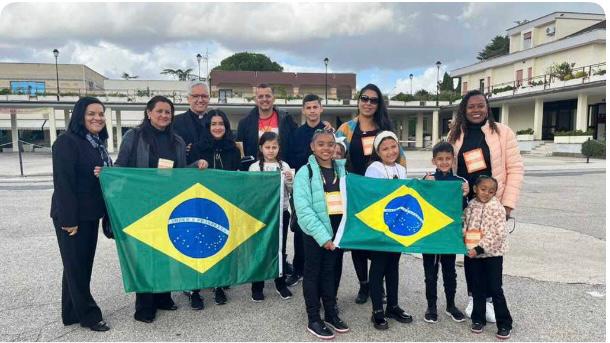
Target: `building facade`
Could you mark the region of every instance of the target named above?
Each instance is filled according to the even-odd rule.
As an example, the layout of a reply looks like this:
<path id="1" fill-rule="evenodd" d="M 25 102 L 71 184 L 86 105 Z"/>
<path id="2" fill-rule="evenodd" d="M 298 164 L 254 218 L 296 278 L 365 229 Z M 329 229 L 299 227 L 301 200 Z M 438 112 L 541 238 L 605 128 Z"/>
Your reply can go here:
<path id="1" fill-rule="evenodd" d="M 507 29 L 507 34 L 510 40 L 510 45 L 508 54 L 451 71 L 452 77 L 461 77 L 462 93 L 478 88 L 488 96 L 492 110 L 497 119 L 508 125 L 515 131 L 533 129 L 535 140 L 552 140 L 556 132 L 580 130 L 593 132 L 593 138 L 605 139 L 605 127 L 606 39 L 605 16 L 600 14 L 561 12 L 556 12 Z"/>

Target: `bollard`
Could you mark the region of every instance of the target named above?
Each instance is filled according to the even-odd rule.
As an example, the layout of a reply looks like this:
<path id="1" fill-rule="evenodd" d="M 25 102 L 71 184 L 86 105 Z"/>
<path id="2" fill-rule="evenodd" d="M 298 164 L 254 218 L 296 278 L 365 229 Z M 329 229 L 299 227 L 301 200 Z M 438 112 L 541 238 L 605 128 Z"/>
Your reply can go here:
<path id="1" fill-rule="evenodd" d="M 19 139 L 18 141 L 18 153 L 19 157 L 20 171 L 22 177 L 24 176 L 23 169 L 22 156 L 22 152 L 23 148 L 22 143 Z"/>

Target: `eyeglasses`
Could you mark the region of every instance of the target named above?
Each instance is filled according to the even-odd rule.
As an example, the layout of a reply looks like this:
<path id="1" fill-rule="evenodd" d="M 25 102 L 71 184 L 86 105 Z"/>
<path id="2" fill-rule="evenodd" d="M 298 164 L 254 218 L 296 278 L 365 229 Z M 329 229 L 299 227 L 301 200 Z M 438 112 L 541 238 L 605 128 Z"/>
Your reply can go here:
<path id="1" fill-rule="evenodd" d="M 189 96 L 195 99 L 204 100 L 206 100 L 210 98 L 209 95 L 202 94 L 204 95 L 196 94 L 192 94 Z"/>
<path id="2" fill-rule="evenodd" d="M 331 127 L 331 128 L 328 129 L 324 128 L 316 129 L 314 132 L 314 134 L 325 133 L 329 133 L 333 134 L 335 133 L 335 129 Z"/>
<path id="3" fill-rule="evenodd" d="M 373 105 L 377 105 L 379 102 L 379 98 L 373 97 L 369 97 L 365 95 L 361 95 L 363 96 L 360 96 L 360 101 L 364 103 L 368 103 L 367 102 Z"/>

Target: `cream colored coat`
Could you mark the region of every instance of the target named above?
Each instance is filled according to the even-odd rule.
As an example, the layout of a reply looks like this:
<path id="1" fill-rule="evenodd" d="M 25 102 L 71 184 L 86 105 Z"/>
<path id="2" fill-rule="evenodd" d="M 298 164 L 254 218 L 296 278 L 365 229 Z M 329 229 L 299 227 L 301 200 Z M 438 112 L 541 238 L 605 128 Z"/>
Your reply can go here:
<path id="1" fill-rule="evenodd" d="M 497 122 L 498 133 L 492 132 L 488 122 L 480 128 L 484 134 L 486 142 L 489 148 L 490 154 L 492 176 L 498 181 L 498 188 L 496 196 L 504 206 L 515 209 L 517 202 L 519 196 L 523 180 L 524 170 L 523 162 L 514 132 L 507 126 Z M 454 160 L 454 171 L 457 171 L 457 155 L 463 143 L 464 131 L 453 145 L 456 156 Z"/>

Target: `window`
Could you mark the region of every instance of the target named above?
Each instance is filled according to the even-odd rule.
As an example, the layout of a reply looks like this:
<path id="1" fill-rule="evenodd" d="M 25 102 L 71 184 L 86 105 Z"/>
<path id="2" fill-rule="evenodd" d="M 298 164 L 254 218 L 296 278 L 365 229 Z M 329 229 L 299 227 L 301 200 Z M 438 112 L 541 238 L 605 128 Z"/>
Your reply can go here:
<path id="1" fill-rule="evenodd" d="M 516 86 L 518 87 L 522 85 L 523 79 L 523 70 L 521 69 L 516 71 Z"/>
<path id="2" fill-rule="evenodd" d="M 462 95 L 466 94 L 468 91 L 468 82 L 463 82 L 462 85 Z"/>
<path id="3" fill-rule="evenodd" d="M 10 84 L 11 92 L 14 94 L 27 94 L 32 95 L 41 94 L 45 93 L 45 82 L 27 81 L 11 81 Z"/>
<path id="4" fill-rule="evenodd" d="M 532 73 L 533 75 L 532 67 L 528 67 L 528 82 L 532 83 L 531 82 L 533 76 Z"/>
<path id="5" fill-rule="evenodd" d="M 523 49 L 528 49 L 532 47 L 532 32 L 525 32 L 523 36 Z"/>
<path id="6" fill-rule="evenodd" d="M 484 93 L 485 79 L 480 79 L 479 82 L 479 91 L 483 93 Z"/>

